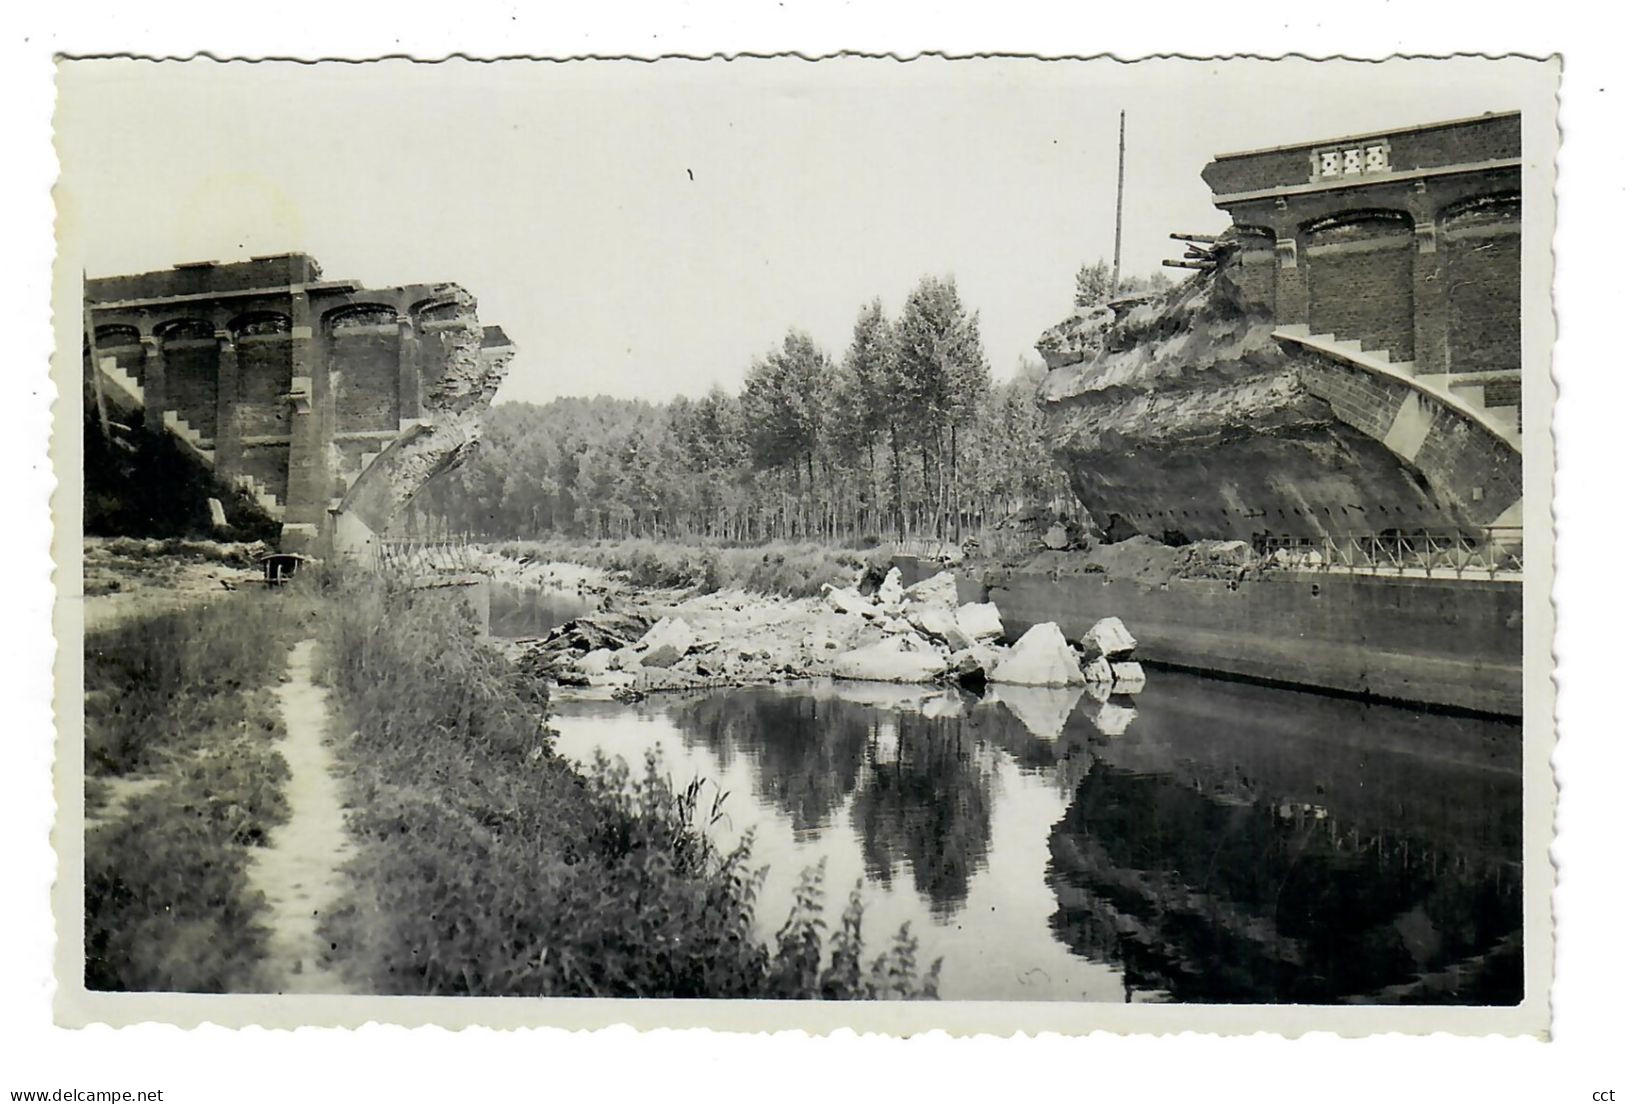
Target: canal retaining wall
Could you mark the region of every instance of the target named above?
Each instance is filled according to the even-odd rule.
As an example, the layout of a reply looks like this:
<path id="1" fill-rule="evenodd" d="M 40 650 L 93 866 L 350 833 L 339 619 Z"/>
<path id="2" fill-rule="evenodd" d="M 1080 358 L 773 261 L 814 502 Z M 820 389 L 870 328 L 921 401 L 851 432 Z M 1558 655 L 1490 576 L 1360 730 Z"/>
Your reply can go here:
<path id="1" fill-rule="evenodd" d="M 1145 661 L 1215 674 L 1390 700 L 1509 716 L 1522 716 L 1523 591 L 1520 581 L 1277 572 L 1239 581 L 1191 578 L 1152 584 L 1098 574 L 1060 575 L 993 568 L 978 570 L 957 571 L 961 601 L 995 601 L 1011 637 L 1040 622 L 1055 621 L 1069 638 L 1078 639 L 1099 617 L 1120 616 L 1140 643 L 1136 655 Z M 902 556 L 897 561 L 908 583 L 939 569 Z"/>

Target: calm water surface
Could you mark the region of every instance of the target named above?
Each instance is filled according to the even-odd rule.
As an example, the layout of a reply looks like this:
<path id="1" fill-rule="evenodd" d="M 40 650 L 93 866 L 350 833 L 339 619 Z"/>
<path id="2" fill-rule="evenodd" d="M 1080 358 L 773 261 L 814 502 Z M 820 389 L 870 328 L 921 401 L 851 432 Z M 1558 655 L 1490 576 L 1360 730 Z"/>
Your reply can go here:
<path id="1" fill-rule="evenodd" d="M 545 636 L 551 629 L 567 621 L 594 611 L 598 608 L 598 599 L 571 591 L 493 583 L 490 590 L 489 630 L 493 636 L 510 639 Z"/>
<path id="2" fill-rule="evenodd" d="M 1143 695 L 1100 702 L 1077 690 L 999 688 L 980 698 L 954 690 L 828 682 L 650 698 L 634 705 L 588 701 L 555 702 L 560 751 L 583 760 L 599 750 L 636 762 L 654 748 L 679 786 L 697 776 L 727 792 L 724 843 L 753 828 L 756 862 L 770 867 L 759 910 L 764 936 L 781 923 L 800 872 L 822 860 L 833 913 L 862 879 L 867 932 L 877 940 L 909 922 L 927 959 L 943 956 L 942 996 L 953 999 L 1170 1000 L 1236 1002 L 1516 1002 L 1521 994 L 1521 742 L 1516 724 L 1419 712 L 1154 670 Z"/>

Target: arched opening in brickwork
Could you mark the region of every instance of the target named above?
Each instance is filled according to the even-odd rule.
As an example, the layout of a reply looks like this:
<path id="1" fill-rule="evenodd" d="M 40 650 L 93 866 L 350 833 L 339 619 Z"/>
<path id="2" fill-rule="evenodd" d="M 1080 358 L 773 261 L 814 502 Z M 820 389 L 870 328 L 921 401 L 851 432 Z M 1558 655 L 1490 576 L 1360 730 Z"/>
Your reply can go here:
<path id="1" fill-rule="evenodd" d="M 292 408 L 287 396 L 292 388 L 293 356 L 290 316 L 275 311 L 254 311 L 238 316 L 229 326 L 236 337 L 238 362 L 236 397 L 238 425 L 254 449 L 268 446 L 255 438 L 286 437 L 291 431 Z"/>
<path id="2" fill-rule="evenodd" d="M 1394 361 L 1409 361 L 1415 357 L 1413 283 L 1414 233 L 1411 219 L 1403 212 L 1387 210 L 1344 211 L 1304 226 L 1310 329 L 1315 334 L 1330 333 L 1342 340 L 1359 340 L 1366 350 L 1387 350 Z"/>
<path id="3" fill-rule="evenodd" d="M 396 312 L 394 307 L 384 304 L 363 304 L 350 305 L 328 312 L 324 318 L 326 328 L 331 335 L 377 327 L 391 327 L 395 325 Z"/>
<path id="4" fill-rule="evenodd" d="M 213 439 L 217 426 L 217 392 L 219 369 L 219 347 L 213 323 L 200 319 L 181 319 L 165 323 L 156 329 L 155 334 L 161 345 L 165 364 L 164 405 L 204 439 Z"/>
<path id="5" fill-rule="evenodd" d="M 140 341 L 140 333 L 136 326 L 123 324 L 109 324 L 95 327 L 94 334 L 96 356 L 103 360 L 111 358 L 119 369 L 139 385 L 144 383 L 145 353 Z M 86 354 L 90 352 L 87 344 Z"/>
<path id="6" fill-rule="evenodd" d="M 421 323 L 430 323 L 454 321 L 459 320 L 464 311 L 462 305 L 452 299 L 436 298 L 419 302 L 412 307 L 412 315 Z"/>
<path id="7" fill-rule="evenodd" d="M 119 324 L 97 326 L 94 330 L 97 347 L 104 350 L 125 346 L 140 346 L 140 332 L 135 326 Z"/>
<path id="8" fill-rule="evenodd" d="M 1275 293 L 1276 271 L 1276 234 L 1268 227 L 1238 223 L 1234 228 L 1235 246 L 1228 268 L 1230 277 L 1240 289 L 1246 302 L 1259 307 L 1273 314 L 1276 309 Z"/>
<path id="9" fill-rule="evenodd" d="M 1446 369 L 1454 373 L 1518 369 L 1520 364 L 1521 320 L 1520 222 L 1521 204 L 1517 193 L 1474 197 L 1442 212 L 1439 223 L 1448 316 Z M 1486 389 L 1486 404 L 1498 397 Z"/>
<path id="10" fill-rule="evenodd" d="M 329 370 L 333 385 L 337 433 L 397 431 L 399 427 L 399 380 L 401 361 L 401 337 L 395 307 L 380 304 L 357 304 L 328 314 L 325 321 L 329 337 Z"/>
<path id="11" fill-rule="evenodd" d="M 238 338 L 247 337 L 284 335 L 291 333 L 291 320 L 288 315 L 272 311 L 257 311 L 245 313 L 232 320 L 229 327 Z"/>

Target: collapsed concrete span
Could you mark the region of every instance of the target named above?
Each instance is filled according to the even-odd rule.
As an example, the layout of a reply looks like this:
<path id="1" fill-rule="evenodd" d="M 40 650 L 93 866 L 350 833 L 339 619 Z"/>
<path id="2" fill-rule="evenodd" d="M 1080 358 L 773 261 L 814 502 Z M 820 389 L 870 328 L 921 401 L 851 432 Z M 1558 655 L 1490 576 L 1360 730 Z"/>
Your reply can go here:
<path id="1" fill-rule="evenodd" d="M 455 284 L 410 284 L 374 290 L 352 281 L 324 279 L 317 261 L 305 254 L 289 254 L 227 264 L 187 264 L 169 270 L 87 280 L 85 381 L 99 409 L 175 438 L 224 485 L 241 489 L 259 511 L 279 523 L 283 548 L 358 551 L 383 532 L 430 478 L 463 459 L 478 439 L 480 422 L 516 350 L 499 327 L 481 325 L 473 296 Z"/>
<path id="2" fill-rule="evenodd" d="M 1036 344 L 1050 370 L 1042 389 L 1049 439 L 1082 502 L 1107 533 L 1171 539 L 1317 538 L 1407 530 L 1474 530 L 1521 525 L 1518 116 L 1514 113 L 1217 158 L 1203 174 L 1234 223 L 1213 245 L 1211 265 L 1166 295 L 1125 299 L 1081 310 L 1044 334 Z"/>

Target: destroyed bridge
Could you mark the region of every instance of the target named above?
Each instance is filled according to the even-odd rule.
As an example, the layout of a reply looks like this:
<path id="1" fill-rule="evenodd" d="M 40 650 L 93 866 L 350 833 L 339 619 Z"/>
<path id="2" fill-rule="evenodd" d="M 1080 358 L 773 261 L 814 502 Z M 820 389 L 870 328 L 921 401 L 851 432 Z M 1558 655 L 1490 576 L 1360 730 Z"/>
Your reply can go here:
<path id="1" fill-rule="evenodd" d="M 515 349 L 500 327 L 481 325 L 473 296 L 455 284 L 411 284 L 379 289 L 324 278 L 315 259 L 294 252 L 241 262 L 185 264 L 161 271 L 86 280 L 85 376 L 90 395 L 104 419 L 115 416 L 174 438 L 223 485 L 240 491 L 258 510 L 281 525 L 283 549 L 327 548 L 355 552 L 370 546 L 430 478 L 466 456 Z"/>

